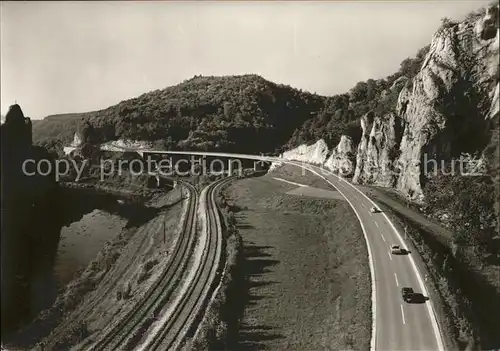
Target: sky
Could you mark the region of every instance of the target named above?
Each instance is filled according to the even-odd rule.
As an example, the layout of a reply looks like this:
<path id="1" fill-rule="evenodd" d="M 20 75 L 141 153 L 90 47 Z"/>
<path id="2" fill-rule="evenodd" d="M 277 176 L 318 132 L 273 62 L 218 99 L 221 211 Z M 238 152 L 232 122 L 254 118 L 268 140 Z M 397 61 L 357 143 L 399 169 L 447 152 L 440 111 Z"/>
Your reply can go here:
<path id="1" fill-rule="evenodd" d="M 218 75 L 258 74 L 269 80 L 324 95 L 332 95 L 348 91 L 357 81 L 382 78 L 395 72 L 403 59 L 414 56 L 418 49 L 428 44 L 443 17 L 460 20 L 469 12 L 491 2 L 478 0 L 466 1 L 419 1 L 322 1 L 261 2 L 225 1 L 217 2 L 199 1 L 177 2 L 172 1 L 30 2 L 0 2 L 0 40 L 1 112 L 4 116 L 10 105 L 17 102 L 27 116 L 37 120 L 51 114 L 91 111 L 101 109 L 149 91 L 177 84 L 196 75 Z"/>

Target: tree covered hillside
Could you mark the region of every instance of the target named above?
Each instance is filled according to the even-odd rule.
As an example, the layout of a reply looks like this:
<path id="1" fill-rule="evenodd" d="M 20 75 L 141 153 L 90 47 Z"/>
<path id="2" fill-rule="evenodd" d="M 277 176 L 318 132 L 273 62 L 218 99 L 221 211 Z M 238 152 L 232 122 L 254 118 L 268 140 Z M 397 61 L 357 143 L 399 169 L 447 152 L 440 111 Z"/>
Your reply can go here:
<path id="1" fill-rule="evenodd" d="M 408 58 L 402 61 L 397 72 L 383 79 L 362 81 L 357 83 L 348 93 L 334 96 L 327 98 L 322 109 L 295 131 L 288 143 L 287 147 L 292 148 L 305 143 L 312 143 L 319 139 L 324 139 L 329 147 L 334 147 L 340 140 L 340 135 L 345 134 L 351 136 L 357 145 L 361 137 L 361 131 L 359 124 L 360 117 L 369 112 L 381 117 L 395 110 L 400 91 L 406 83 L 410 84 L 412 79 L 418 72 L 429 50 L 429 45 L 418 51 L 415 58 Z"/>
<path id="2" fill-rule="evenodd" d="M 347 134 L 358 140 L 360 136 L 359 118 L 372 109 L 384 113 L 395 106 L 398 92 L 390 89 L 394 82 L 402 76 L 412 77 L 416 74 L 429 47 L 427 47 L 419 51 L 415 59 L 404 59 L 398 72 L 384 79 L 359 82 L 349 93 L 327 97 L 302 91 L 289 86 L 276 84 L 256 75 L 211 77 L 196 76 L 177 85 L 146 93 L 138 97 L 126 100 L 100 111 L 49 116 L 33 125 L 34 142 L 60 152 L 63 146 L 70 143 L 76 130 L 81 130 L 86 142 L 95 143 L 104 142 L 121 138 L 153 141 L 158 148 L 232 151 L 258 153 L 263 152 L 278 152 L 303 143 L 311 143 L 322 138 L 331 146 L 335 145 L 343 134 Z"/>
<path id="3" fill-rule="evenodd" d="M 52 151 L 62 152 L 62 148 L 71 142 L 74 136 L 75 131 L 77 130 L 81 122 L 81 119 L 88 115 L 85 113 L 73 113 L 69 114 L 50 115 L 42 120 L 32 120 L 33 139 L 33 143 L 43 146 Z"/>
<path id="4" fill-rule="evenodd" d="M 323 106 L 325 97 L 300 91 L 287 86 L 274 84 L 256 75 L 243 75 L 241 76 L 207 77 L 196 76 L 178 85 L 150 92 L 100 111 L 82 114 L 51 116 L 38 123 L 34 128 L 36 142 L 52 147 L 71 141 L 75 131 L 80 128 L 86 142 L 97 143 L 121 138 L 154 141 L 158 148 L 185 149 L 261 152 L 271 152 L 279 149 L 287 142 L 294 130 L 300 126 Z"/>

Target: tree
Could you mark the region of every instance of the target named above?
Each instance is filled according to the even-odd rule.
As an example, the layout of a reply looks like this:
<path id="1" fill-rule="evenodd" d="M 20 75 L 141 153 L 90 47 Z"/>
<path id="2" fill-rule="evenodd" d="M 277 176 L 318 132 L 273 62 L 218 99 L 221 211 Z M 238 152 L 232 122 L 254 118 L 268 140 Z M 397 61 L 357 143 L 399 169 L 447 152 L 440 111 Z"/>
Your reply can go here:
<path id="1" fill-rule="evenodd" d="M 357 102 L 366 99 L 368 94 L 368 84 L 365 82 L 358 82 L 350 91 L 350 100 L 353 102 Z"/>

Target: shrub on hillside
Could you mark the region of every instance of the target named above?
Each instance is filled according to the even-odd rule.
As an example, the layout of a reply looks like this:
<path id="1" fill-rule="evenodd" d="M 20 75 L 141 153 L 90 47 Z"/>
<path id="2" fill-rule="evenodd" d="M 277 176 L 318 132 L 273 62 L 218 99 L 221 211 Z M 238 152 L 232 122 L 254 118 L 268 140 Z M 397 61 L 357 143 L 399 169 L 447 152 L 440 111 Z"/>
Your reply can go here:
<path id="1" fill-rule="evenodd" d="M 495 259 L 499 252 L 498 240 L 496 238 L 496 219 L 493 206 L 495 199 L 495 189 L 490 177 L 486 176 L 477 177 L 458 175 L 439 175 L 429 180 L 424 189 L 426 200 L 426 211 L 430 213 L 438 209 L 446 209 L 449 218 L 448 220 L 454 233 L 453 241 L 455 250 L 464 249 L 472 249 L 477 259 L 483 261 L 489 258 Z"/>

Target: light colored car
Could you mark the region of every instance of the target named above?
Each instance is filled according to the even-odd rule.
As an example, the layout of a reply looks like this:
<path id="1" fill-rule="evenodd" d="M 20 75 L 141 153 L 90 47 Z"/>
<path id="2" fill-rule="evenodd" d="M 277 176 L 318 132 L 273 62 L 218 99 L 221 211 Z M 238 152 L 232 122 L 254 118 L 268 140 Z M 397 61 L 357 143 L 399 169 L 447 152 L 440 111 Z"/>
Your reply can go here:
<path id="1" fill-rule="evenodd" d="M 398 245 L 391 245 L 390 250 L 391 248 L 391 253 L 394 254 L 402 254 L 406 251 L 403 249 Z"/>
<path id="2" fill-rule="evenodd" d="M 370 212 L 374 213 L 378 211 L 376 207 L 371 207 L 370 210 Z"/>

